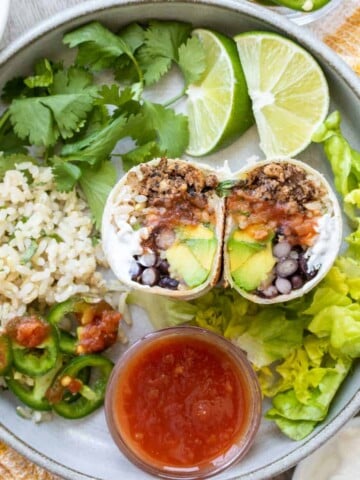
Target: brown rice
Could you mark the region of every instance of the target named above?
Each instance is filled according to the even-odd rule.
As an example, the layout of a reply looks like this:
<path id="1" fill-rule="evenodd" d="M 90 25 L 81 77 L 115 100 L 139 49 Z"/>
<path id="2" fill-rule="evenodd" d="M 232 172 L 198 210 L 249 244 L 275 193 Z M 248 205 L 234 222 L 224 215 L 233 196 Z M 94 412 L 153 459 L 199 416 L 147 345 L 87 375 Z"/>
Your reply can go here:
<path id="1" fill-rule="evenodd" d="M 0 330 L 11 317 L 24 314 L 29 304 L 36 300 L 43 306 L 63 301 L 75 294 L 93 293 L 102 296 L 106 290 L 105 280 L 97 268 L 104 265 L 100 245 L 93 242 L 93 224 L 86 201 L 75 190 L 65 193 L 56 190 L 51 168 L 38 166 L 28 162 L 16 165 L 16 169 L 7 171 L 0 185 Z"/>

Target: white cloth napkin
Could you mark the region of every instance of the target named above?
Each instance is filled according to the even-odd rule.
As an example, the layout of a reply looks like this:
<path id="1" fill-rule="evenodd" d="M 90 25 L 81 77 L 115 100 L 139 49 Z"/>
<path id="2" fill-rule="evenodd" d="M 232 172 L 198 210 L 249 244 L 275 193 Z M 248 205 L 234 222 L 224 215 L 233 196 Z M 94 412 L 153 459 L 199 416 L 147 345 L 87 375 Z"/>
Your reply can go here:
<path id="1" fill-rule="evenodd" d="M 2 40 L 0 46 L 2 48 L 44 19 L 59 12 L 64 9 L 81 3 L 85 3 L 87 0 L 11 0 L 10 5 L 9 20 Z M 1 0 L 0 1 L 0 9 L 1 7 Z"/>

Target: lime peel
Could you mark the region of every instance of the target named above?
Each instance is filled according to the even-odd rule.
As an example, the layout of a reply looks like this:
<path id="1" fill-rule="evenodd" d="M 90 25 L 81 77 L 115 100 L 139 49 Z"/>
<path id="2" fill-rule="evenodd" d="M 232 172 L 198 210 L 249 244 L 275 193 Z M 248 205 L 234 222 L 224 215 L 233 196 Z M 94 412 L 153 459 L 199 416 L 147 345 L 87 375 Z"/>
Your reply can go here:
<path id="1" fill-rule="evenodd" d="M 197 29 L 192 33 L 197 36 L 203 44 L 206 54 L 206 68 L 201 78 L 195 83 L 189 85 L 187 89 L 187 107 L 189 122 L 190 139 L 187 153 L 195 157 L 207 155 L 226 146 L 238 137 L 250 127 L 254 121 L 251 109 L 251 103 L 246 84 L 245 78 L 239 58 L 235 42 L 231 39 L 217 32 L 204 29 Z"/>

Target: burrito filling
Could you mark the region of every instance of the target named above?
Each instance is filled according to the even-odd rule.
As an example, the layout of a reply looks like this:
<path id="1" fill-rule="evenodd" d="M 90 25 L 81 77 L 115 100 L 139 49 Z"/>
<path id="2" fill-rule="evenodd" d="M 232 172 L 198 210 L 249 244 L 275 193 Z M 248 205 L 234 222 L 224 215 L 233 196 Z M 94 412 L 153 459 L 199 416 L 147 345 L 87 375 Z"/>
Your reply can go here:
<path id="1" fill-rule="evenodd" d="M 298 166 L 287 162 L 273 162 L 256 168 L 244 174 L 232 189 L 226 200 L 227 214 L 231 216 L 232 228 L 226 247 L 229 256 L 231 276 L 235 284 L 245 291 L 267 298 L 272 298 L 281 294 L 288 294 L 293 290 L 299 289 L 316 275 L 321 265 L 316 262 L 312 253 L 320 235 L 320 228 L 330 209 L 326 190 L 319 180 Z"/>
<path id="2" fill-rule="evenodd" d="M 215 190 L 218 184 L 217 177 L 213 174 L 205 172 L 184 161 L 170 161 L 164 158 L 157 164 L 143 164 L 136 170 L 129 172 L 125 186 L 126 195 L 122 194 L 122 204 L 113 212 L 122 211 L 121 216 L 126 215 L 126 222 L 131 228 L 139 242 L 138 252 L 133 255 L 128 272 L 132 280 L 147 286 L 157 286 L 165 289 L 182 290 L 193 288 L 204 283 L 211 272 L 218 243 L 216 236 L 216 198 Z M 114 225 L 124 224 L 119 219 L 114 218 Z"/>

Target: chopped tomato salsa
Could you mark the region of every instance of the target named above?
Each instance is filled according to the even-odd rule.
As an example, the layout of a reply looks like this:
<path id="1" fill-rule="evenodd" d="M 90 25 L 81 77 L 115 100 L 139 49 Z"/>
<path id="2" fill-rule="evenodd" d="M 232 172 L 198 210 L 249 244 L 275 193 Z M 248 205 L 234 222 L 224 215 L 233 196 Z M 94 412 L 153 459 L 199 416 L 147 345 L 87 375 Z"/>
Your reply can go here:
<path id="1" fill-rule="evenodd" d="M 118 334 L 119 323 L 122 317 L 120 313 L 114 310 L 105 302 L 101 302 L 93 306 L 89 306 L 82 315 L 81 322 L 83 326 L 78 328 L 78 339 L 77 354 L 91 353 L 95 353 L 103 351 L 113 345 L 116 341 Z"/>
<path id="2" fill-rule="evenodd" d="M 236 195 L 230 196 L 227 200 L 227 207 L 243 230 L 251 233 L 255 240 L 262 240 L 268 237 L 273 232 L 280 228 L 287 241 L 292 245 L 311 246 L 317 234 L 317 226 L 319 218 L 319 212 L 311 212 L 311 217 L 308 212 L 301 211 L 288 203 L 283 203 L 272 201 L 257 199 L 252 199 L 249 195 L 245 201 L 240 197 L 245 195 L 241 192 Z"/>
<path id="3" fill-rule="evenodd" d="M 130 362 L 119 379 L 115 393 L 114 408 L 114 418 L 118 429 L 127 442 L 140 458 L 155 465 L 182 468 L 207 465 L 230 449 L 243 434 L 248 420 L 250 395 L 241 373 L 231 356 L 205 340 L 188 336 L 171 336 L 165 339 L 159 339 L 143 348 Z"/>
<path id="4" fill-rule="evenodd" d="M 22 346 L 26 348 L 35 348 L 42 344 L 48 337 L 50 333 L 50 326 L 40 318 L 34 315 L 30 315 L 32 316 L 16 317 L 10 320 L 7 325 L 6 328 L 8 335 Z"/>

